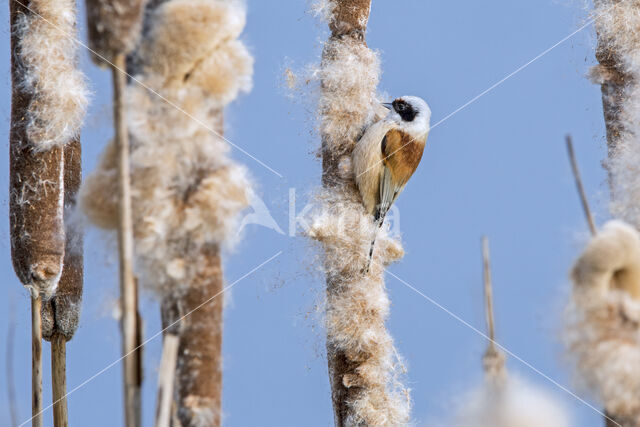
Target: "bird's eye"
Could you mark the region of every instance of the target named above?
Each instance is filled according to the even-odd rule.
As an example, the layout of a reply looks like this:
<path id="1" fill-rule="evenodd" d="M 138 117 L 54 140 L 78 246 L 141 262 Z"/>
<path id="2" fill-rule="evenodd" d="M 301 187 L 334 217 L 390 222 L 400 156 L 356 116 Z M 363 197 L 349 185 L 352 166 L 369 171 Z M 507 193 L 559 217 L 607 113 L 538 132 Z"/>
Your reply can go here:
<path id="1" fill-rule="evenodd" d="M 402 103 L 398 103 L 397 108 L 400 111 L 404 111 L 406 108 L 406 104 Z"/>

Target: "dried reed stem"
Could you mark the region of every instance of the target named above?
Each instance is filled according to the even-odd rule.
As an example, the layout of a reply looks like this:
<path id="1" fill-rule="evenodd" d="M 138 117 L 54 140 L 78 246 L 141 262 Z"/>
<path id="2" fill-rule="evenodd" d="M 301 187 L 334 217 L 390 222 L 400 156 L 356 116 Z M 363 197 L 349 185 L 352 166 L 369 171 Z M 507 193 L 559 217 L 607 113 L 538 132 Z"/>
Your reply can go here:
<path id="1" fill-rule="evenodd" d="M 127 427 L 141 426 L 141 401 L 140 390 L 142 378 L 142 367 L 140 363 L 141 359 L 135 350 L 139 343 L 137 296 L 136 283 L 133 273 L 133 234 L 130 179 L 129 140 L 126 123 L 124 103 L 124 93 L 126 85 L 126 76 L 124 71 L 126 67 L 125 54 L 117 54 L 114 59 L 112 69 L 115 138 L 118 156 L 119 198 L 119 213 L 118 236 L 120 286 L 122 315 L 121 320 L 122 346 L 122 353 L 127 356 L 124 360 L 124 379 L 125 419 Z"/>
<path id="2" fill-rule="evenodd" d="M 59 333 L 55 333 L 51 340 L 51 354 L 52 388 L 54 427 L 68 427 L 68 422 L 66 391 L 66 337 Z"/>
<path id="3" fill-rule="evenodd" d="M 493 297 L 489 245 L 488 239 L 485 235 L 482 239 L 483 276 L 487 330 L 489 340 L 488 347 L 482 358 L 485 377 L 482 385 L 473 389 L 461 399 L 452 422 L 445 424 L 455 427 L 517 427 L 568 427 L 570 424 L 563 407 L 558 405 L 556 401 L 545 392 L 538 389 L 515 375 L 508 373 L 505 364 L 505 355 L 495 342 L 495 325 L 493 311 Z"/>
<path id="4" fill-rule="evenodd" d="M 597 234 L 597 230 L 583 185 L 573 146 L 571 135 L 566 135 L 566 144 L 569 158 L 577 189 L 585 217 L 592 235 L 594 236 Z"/>
<path id="5" fill-rule="evenodd" d="M 163 338 L 163 348 L 158 377 L 158 388 L 155 427 L 170 427 L 172 415 L 173 395 L 176 363 L 179 345 L 179 339 L 177 335 L 170 333 L 166 333 Z"/>
<path id="6" fill-rule="evenodd" d="M 11 298 L 10 303 L 9 320 L 7 323 L 7 329 L 5 353 L 5 375 L 6 381 L 8 402 L 11 424 L 12 427 L 17 427 L 19 418 L 18 411 L 16 404 L 15 379 L 14 365 L 15 337 L 15 306 L 13 303 L 13 298 Z"/>
<path id="7" fill-rule="evenodd" d="M 483 278 L 485 302 L 485 313 L 489 340 L 488 347 L 483 357 L 483 364 L 486 375 L 490 380 L 498 383 L 502 383 L 506 380 L 505 357 L 504 353 L 496 347 L 495 340 L 495 328 L 493 304 L 493 294 L 491 274 L 491 266 L 489 246 L 489 241 L 487 237 L 483 235 L 482 242 L 483 272 Z"/>
<path id="8" fill-rule="evenodd" d="M 42 303 L 42 297 L 38 296 L 32 296 L 31 301 L 32 342 L 32 427 L 42 427 L 43 423 L 42 410 L 42 341 L 41 316 L 40 314 Z"/>

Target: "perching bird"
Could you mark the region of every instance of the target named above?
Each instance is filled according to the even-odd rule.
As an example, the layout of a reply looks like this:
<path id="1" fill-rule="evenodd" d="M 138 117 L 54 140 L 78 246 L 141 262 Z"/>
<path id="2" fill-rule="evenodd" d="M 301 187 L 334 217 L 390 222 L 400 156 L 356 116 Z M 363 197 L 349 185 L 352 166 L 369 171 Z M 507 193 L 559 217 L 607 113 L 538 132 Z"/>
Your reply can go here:
<path id="1" fill-rule="evenodd" d="M 372 215 L 378 227 L 382 226 L 386 214 L 416 169 L 422 157 L 430 127 L 431 110 L 425 101 L 416 96 L 405 96 L 395 99 L 391 104 L 382 104 L 390 110 L 386 117 L 369 127 L 357 143 L 352 154 L 352 161 L 355 178 L 366 211 Z M 364 272 L 368 272 L 373 253 L 375 238 L 375 234 L 371 244 L 368 262 Z"/>

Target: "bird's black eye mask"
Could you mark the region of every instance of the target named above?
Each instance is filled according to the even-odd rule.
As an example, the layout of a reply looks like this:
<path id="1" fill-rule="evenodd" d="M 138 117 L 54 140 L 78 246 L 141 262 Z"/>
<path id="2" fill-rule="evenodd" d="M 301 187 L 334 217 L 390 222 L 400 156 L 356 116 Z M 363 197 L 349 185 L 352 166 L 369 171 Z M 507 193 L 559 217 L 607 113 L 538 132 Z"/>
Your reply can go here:
<path id="1" fill-rule="evenodd" d="M 401 117 L 403 121 L 410 122 L 414 120 L 418 113 L 410 104 L 405 101 L 401 99 L 397 99 L 393 101 L 392 105 L 394 109 Z"/>

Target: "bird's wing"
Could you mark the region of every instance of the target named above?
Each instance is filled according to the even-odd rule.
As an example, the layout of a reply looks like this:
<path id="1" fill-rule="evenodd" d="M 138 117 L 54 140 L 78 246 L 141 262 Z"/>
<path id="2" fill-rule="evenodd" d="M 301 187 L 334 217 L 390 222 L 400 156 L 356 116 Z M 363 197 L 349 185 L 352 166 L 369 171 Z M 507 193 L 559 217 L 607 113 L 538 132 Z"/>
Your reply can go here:
<path id="1" fill-rule="evenodd" d="M 390 169 L 385 165 L 380 176 L 379 195 L 379 203 L 375 212 L 375 220 L 378 221 L 383 220 L 386 214 L 396 199 L 399 194 L 403 189 L 405 185 L 399 185 L 394 180 Z"/>
<path id="2" fill-rule="evenodd" d="M 386 133 L 393 125 L 385 120 L 382 120 L 375 123 L 368 128 L 355 146 L 352 157 L 352 163 L 355 180 L 362 198 L 365 208 L 369 213 L 373 214 L 378 203 L 379 193 L 379 184 L 383 166 L 381 145 Z"/>
<path id="3" fill-rule="evenodd" d="M 407 182 L 416 169 L 422 156 L 422 151 L 424 147 L 424 143 L 415 141 L 407 134 L 396 130 L 390 130 L 385 136 L 382 142 L 381 149 L 381 156 L 383 160 L 384 167 L 380 174 L 379 195 L 379 206 L 375 213 L 376 219 L 383 218 L 404 188 Z"/>

